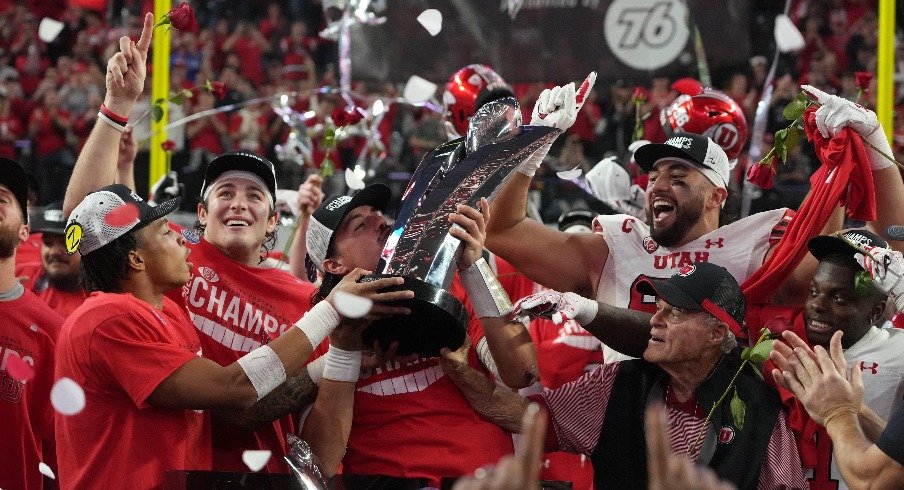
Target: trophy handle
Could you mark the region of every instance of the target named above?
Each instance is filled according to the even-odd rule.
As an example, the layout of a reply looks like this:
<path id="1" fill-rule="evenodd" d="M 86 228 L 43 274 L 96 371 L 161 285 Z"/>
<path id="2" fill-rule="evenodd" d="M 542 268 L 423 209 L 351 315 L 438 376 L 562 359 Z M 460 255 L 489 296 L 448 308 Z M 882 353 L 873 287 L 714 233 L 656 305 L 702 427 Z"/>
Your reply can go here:
<path id="1" fill-rule="evenodd" d="M 307 443 L 303 440 L 292 434 L 288 434 L 287 441 L 291 449 L 284 458 L 290 468 L 292 474 L 298 481 L 300 490 L 329 490 L 333 488 L 325 474 L 319 461 Z"/>

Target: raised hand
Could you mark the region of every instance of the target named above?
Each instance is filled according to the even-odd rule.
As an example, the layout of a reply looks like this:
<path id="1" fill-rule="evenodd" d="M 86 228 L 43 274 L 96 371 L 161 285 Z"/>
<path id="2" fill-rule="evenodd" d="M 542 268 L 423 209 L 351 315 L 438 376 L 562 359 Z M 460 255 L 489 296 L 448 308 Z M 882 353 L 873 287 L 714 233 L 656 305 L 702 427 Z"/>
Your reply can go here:
<path id="1" fill-rule="evenodd" d="M 145 17 L 141 35 L 137 44 L 126 36 L 120 37 L 119 42 L 120 50 L 110 58 L 107 65 L 106 80 L 106 94 L 104 104 L 113 112 L 120 115 L 127 116 L 131 111 L 132 106 L 143 90 L 146 76 L 146 65 L 148 53 L 153 34 L 153 15 L 149 12 Z"/>
<path id="2" fill-rule="evenodd" d="M 323 200 L 324 196 L 322 189 L 323 178 L 316 174 L 311 174 L 298 189 L 297 205 L 302 216 L 308 217 L 319 207 Z"/>
<path id="3" fill-rule="evenodd" d="M 573 82 L 563 86 L 557 86 L 550 89 L 545 89 L 540 95 L 533 109 L 530 125 L 554 127 L 563 131 L 571 127 L 574 123 L 578 112 L 584 104 L 586 97 L 596 80 L 596 72 L 591 72 L 577 90 Z"/>
<path id="4" fill-rule="evenodd" d="M 448 220 L 458 226 L 453 226 L 448 233 L 462 241 L 461 253 L 458 259 L 457 266 L 460 271 L 466 270 L 482 256 L 486 234 L 486 224 L 489 220 L 489 202 L 482 197 L 479 203 L 479 210 L 463 204 L 457 205 L 457 213 L 449 213 Z"/>

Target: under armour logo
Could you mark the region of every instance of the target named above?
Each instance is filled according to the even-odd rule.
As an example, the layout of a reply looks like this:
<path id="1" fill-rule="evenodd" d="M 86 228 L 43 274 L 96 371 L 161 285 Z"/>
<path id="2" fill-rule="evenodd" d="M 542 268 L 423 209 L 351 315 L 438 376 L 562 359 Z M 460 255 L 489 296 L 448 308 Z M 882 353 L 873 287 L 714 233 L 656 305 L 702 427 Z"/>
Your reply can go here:
<path id="1" fill-rule="evenodd" d="M 714 241 L 710 239 L 707 239 L 705 244 L 705 248 L 709 250 L 712 246 L 716 246 L 718 248 L 722 248 L 724 243 L 724 237 L 720 237 L 718 240 Z"/>
<path id="2" fill-rule="evenodd" d="M 873 362 L 871 363 L 867 363 L 863 361 L 862 360 L 859 364 L 859 366 L 861 371 L 865 371 L 869 370 L 873 375 L 877 374 L 878 367 L 878 363 Z"/>
<path id="3" fill-rule="evenodd" d="M 695 267 L 692 263 L 688 265 L 683 266 L 677 271 L 676 275 L 683 277 L 686 277 L 690 275 L 695 271 Z"/>

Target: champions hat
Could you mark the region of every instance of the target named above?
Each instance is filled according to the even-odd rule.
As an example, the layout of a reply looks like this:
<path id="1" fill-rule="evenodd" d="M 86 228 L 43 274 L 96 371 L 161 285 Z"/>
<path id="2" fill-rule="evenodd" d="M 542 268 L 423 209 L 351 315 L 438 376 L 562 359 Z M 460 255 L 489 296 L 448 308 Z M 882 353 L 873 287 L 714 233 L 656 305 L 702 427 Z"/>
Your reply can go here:
<path id="1" fill-rule="evenodd" d="M 746 339 L 747 335 L 743 328 L 746 310 L 746 303 L 741 289 L 734 277 L 723 267 L 705 262 L 696 262 L 682 267 L 669 279 L 656 279 L 643 276 L 636 286 L 637 291 L 643 294 L 657 296 L 670 305 L 679 308 L 692 311 L 705 311 L 727 324 L 736 337 Z"/>
<path id="2" fill-rule="evenodd" d="M 223 154 L 211 160 L 206 169 L 204 180 L 201 190 L 202 199 L 206 198 L 210 188 L 220 176 L 229 171 L 240 171 L 248 172 L 259 178 L 271 196 L 271 204 L 276 203 L 276 191 L 277 187 L 274 164 L 265 158 L 248 151 L 235 151 Z"/>
<path id="3" fill-rule="evenodd" d="M 852 256 L 861 251 L 848 243 L 849 241 L 862 247 L 868 247 L 889 248 L 888 243 L 884 240 L 870 231 L 865 229 L 846 229 L 838 232 L 832 235 L 816 236 L 810 239 L 807 243 L 808 248 L 810 252 L 816 259 L 821 260 L 830 255 L 840 254 Z"/>
<path id="4" fill-rule="evenodd" d="M 729 161 L 725 151 L 708 137 L 690 133 L 680 132 L 669 138 L 662 144 L 648 144 L 640 147 L 634 154 L 634 160 L 644 171 L 650 171 L 661 158 L 678 158 L 692 162 L 697 170 L 707 177 L 716 187 L 727 188 L 729 177 Z"/>
<path id="5" fill-rule="evenodd" d="M 0 157 L 0 184 L 4 185 L 11 191 L 18 203 L 22 211 L 24 223 L 29 224 L 27 208 L 28 188 L 28 178 L 26 173 L 22 166 L 15 161 L 4 157 Z"/>
<path id="6" fill-rule="evenodd" d="M 31 224 L 31 231 L 47 234 L 63 235 L 66 227 L 66 220 L 62 209 L 63 205 L 63 201 L 58 201 L 41 208 L 35 208 L 31 214 L 30 220 Z"/>
<path id="7" fill-rule="evenodd" d="M 65 229 L 65 239 L 67 250 L 70 254 L 79 251 L 82 255 L 86 255 L 106 245 L 129 232 L 138 229 L 168 214 L 178 208 L 180 197 L 162 203 L 156 206 L 151 205 L 126 186 L 121 184 L 113 184 L 87 195 L 73 211 Z"/>
<path id="8" fill-rule="evenodd" d="M 343 219 L 351 210 L 364 205 L 368 205 L 385 212 L 390 202 L 392 196 L 390 188 L 383 184 L 371 184 L 358 191 L 352 196 L 346 195 L 335 197 L 325 202 L 312 214 L 306 237 L 307 250 L 306 267 L 311 283 L 316 279 L 316 274 L 313 269 L 324 273 L 323 262 L 332 243 L 333 236 Z"/>

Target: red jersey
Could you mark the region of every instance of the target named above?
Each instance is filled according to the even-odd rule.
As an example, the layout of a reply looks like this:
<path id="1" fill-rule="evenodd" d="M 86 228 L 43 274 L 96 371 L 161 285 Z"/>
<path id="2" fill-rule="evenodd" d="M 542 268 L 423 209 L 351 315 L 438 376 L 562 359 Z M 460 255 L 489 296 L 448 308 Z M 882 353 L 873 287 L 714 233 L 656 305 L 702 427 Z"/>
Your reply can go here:
<path id="1" fill-rule="evenodd" d="M 53 439 L 53 410 L 50 404 L 50 390 L 54 381 L 54 341 L 64 320 L 26 289 L 20 298 L 9 301 L 0 301 L 0 318 L 3 326 L 0 332 L 0 435 L 0 461 L 0 488 L 15 489 L 42 489 L 43 478 L 38 469 L 39 462 L 50 460 L 49 466 L 53 466 L 53 454 L 44 454 L 44 450 Z M 34 368 L 34 377 L 26 382 L 8 373 L 9 361 L 15 357 Z"/>
<path id="2" fill-rule="evenodd" d="M 438 488 L 440 478 L 466 475 L 485 465 L 494 464 L 503 456 L 513 452 L 512 435 L 483 418 L 474 410 L 454 383 L 444 372 L 437 357 L 423 358 L 408 367 L 393 362 L 362 376 L 357 383 L 351 432 L 343 464 L 343 472 L 360 475 L 381 475 L 405 478 L 427 478 Z M 468 333 L 474 347 L 484 337 L 482 326 L 470 306 L 466 301 L 469 318 Z M 469 364 L 484 373 L 488 373 L 476 356 L 476 347 L 469 350 Z M 464 302 L 465 292 L 456 277 L 449 292 Z"/>
<path id="3" fill-rule="evenodd" d="M 198 244 L 186 244 L 191 248 L 192 276 L 186 286 L 170 293 L 171 298 L 185 304 L 198 333 L 205 357 L 225 366 L 231 364 L 255 348 L 268 343 L 294 324 L 310 307 L 310 299 L 315 290 L 314 286 L 281 270 L 251 267 L 235 262 L 202 238 Z M 215 469 L 222 471 L 248 471 L 241 454 L 247 449 L 264 449 L 274 452 L 263 471 L 276 472 L 288 472 L 288 467 L 282 458 L 286 450 L 286 433 L 296 433 L 297 419 L 293 416 L 288 416 L 252 431 L 234 427 L 226 423 L 214 421 L 213 442 Z"/>
<path id="4" fill-rule="evenodd" d="M 42 233 L 31 233 L 27 240 L 23 242 L 17 247 L 15 261 L 17 266 L 21 264 L 37 262 L 41 262 L 42 238 Z"/>
<path id="5" fill-rule="evenodd" d="M 23 284 L 26 289 L 30 290 L 61 316 L 65 319 L 89 297 L 84 290 L 70 291 L 59 289 L 51 285 L 45 273 L 42 261 L 18 265 L 15 270 L 16 277 L 27 277 Z"/>
<path id="6" fill-rule="evenodd" d="M 179 305 L 165 297 L 162 312 L 129 294 L 93 293 L 86 302 L 69 317 L 63 325 L 58 344 L 56 367 L 56 378 L 69 377 L 83 388 L 86 401 L 84 409 L 75 415 L 56 417 L 56 434 L 59 469 L 57 473 L 61 488 L 153 488 L 162 486 L 165 470 L 209 470 L 211 466 L 210 427 L 209 412 L 184 409 L 157 408 L 148 404 L 147 399 L 161 382 L 187 362 L 202 355 L 199 340 L 184 311 Z"/>
<path id="7" fill-rule="evenodd" d="M 193 149 L 200 148 L 205 149 L 215 154 L 219 154 L 224 152 L 221 138 L 210 122 L 203 118 L 188 123 L 189 127 L 196 126 L 202 126 L 202 129 L 193 137 L 188 140 L 188 145 L 189 149 Z M 227 117 L 222 113 L 218 113 L 209 117 L 216 118 L 224 125 L 228 125 Z"/>

